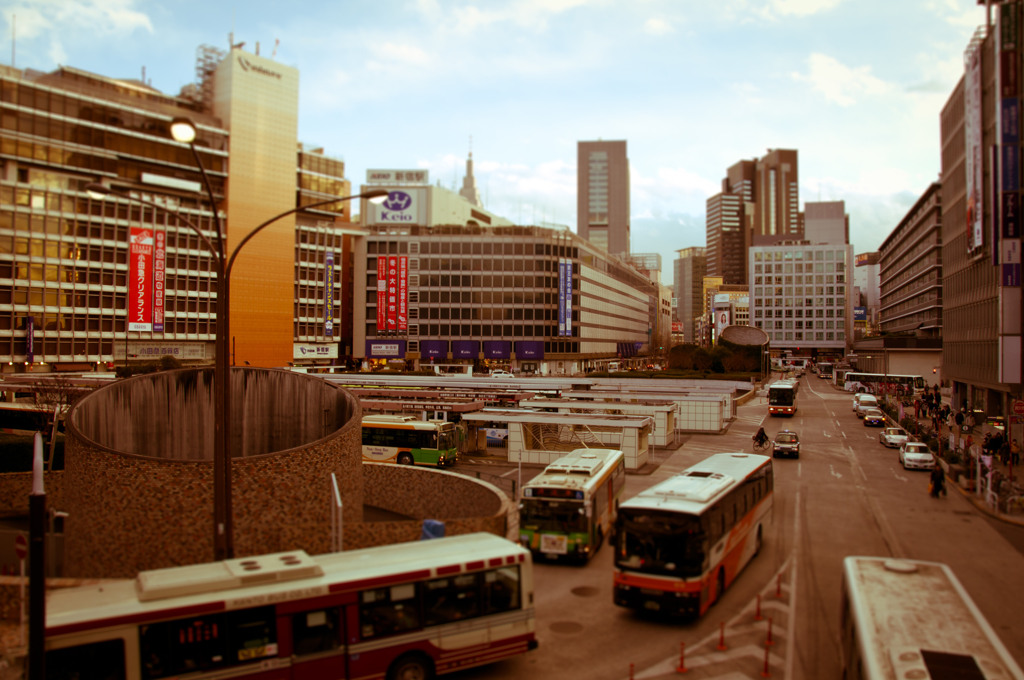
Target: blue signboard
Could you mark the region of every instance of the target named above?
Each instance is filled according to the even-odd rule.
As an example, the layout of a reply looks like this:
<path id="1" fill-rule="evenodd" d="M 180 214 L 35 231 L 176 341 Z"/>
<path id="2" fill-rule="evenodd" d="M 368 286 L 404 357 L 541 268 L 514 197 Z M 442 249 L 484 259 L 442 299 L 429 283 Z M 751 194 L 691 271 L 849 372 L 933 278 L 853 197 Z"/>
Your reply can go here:
<path id="1" fill-rule="evenodd" d="M 1021 263 L 1002 263 L 1002 278 L 1001 285 L 1005 287 L 1019 287 L 1021 284 Z"/>
<path id="2" fill-rule="evenodd" d="M 474 359 L 478 358 L 479 351 L 479 341 L 471 340 L 452 340 L 451 346 L 453 357 L 459 359 Z"/>
<path id="3" fill-rule="evenodd" d="M 511 341 L 483 341 L 485 359 L 509 359 L 511 356 Z"/>
<path id="4" fill-rule="evenodd" d="M 867 321 L 867 308 L 862 306 L 855 306 L 853 312 L 854 316 L 853 317 L 854 321 Z"/>
<path id="5" fill-rule="evenodd" d="M 1018 191 L 1020 187 L 1019 176 L 1019 147 L 1015 146 L 1002 146 L 1002 163 L 1000 168 L 1002 177 L 1002 190 L 1006 192 Z"/>
<path id="6" fill-rule="evenodd" d="M 444 340 L 422 340 L 419 344 L 422 358 L 447 359 L 448 347 L 448 342 Z"/>
<path id="7" fill-rule="evenodd" d="M 544 357 L 544 341 L 516 341 L 515 346 L 515 350 L 517 359 L 540 359 Z"/>
<path id="8" fill-rule="evenodd" d="M 1017 145 L 1020 143 L 1019 124 L 1019 101 L 1016 97 L 1008 98 L 1002 100 L 1002 114 L 1001 118 L 1002 130 L 1002 144 L 1007 145 Z"/>

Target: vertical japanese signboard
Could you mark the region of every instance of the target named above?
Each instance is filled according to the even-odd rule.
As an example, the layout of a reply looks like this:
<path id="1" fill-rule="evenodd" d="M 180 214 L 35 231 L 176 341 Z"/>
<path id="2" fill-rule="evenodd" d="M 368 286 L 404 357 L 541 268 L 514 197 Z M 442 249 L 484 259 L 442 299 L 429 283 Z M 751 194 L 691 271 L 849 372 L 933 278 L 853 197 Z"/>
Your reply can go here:
<path id="1" fill-rule="evenodd" d="M 154 243 L 153 230 L 143 227 L 131 227 L 130 233 L 128 314 L 128 331 L 152 331 L 153 300 L 152 289 L 152 267 Z"/>
<path id="2" fill-rule="evenodd" d="M 399 264 L 398 289 L 398 299 L 397 330 L 401 332 L 408 330 L 408 311 L 407 307 L 408 295 L 408 256 L 401 256 L 398 258 Z"/>
<path id="3" fill-rule="evenodd" d="M 377 329 L 378 333 L 385 332 L 387 323 L 387 258 L 383 256 L 377 258 Z"/>
<path id="4" fill-rule="evenodd" d="M 971 45 L 965 55 L 965 152 L 967 209 L 966 209 L 968 250 L 973 251 L 983 244 L 983 203 L 984 199 L 982 177 L 984 161 L 982 147 L 982 77 L 981 70 L 982 46 L 979 41 Z"/>
<path id="5" fill-rule="evenodd" d="M 565 321 L 566 315 L 566 309 L 565 286 L 564 282 L 566 275 L 566 263 L 564 259 L 559 261 L 558 266 L 558 335 L 563 337 L 566 333 L 566 325 Z"/>
<path id="6" fill-rule="evenodd" d="M 1018 7 L 1016 3 L 999 5 L 998 53 L 999 57 L 999 92 L 1001 99 L 998 112 L 1001 152 L 998 157 L 999 161 L 998 175 L 1001 180 L 1001 195 L 997 194 L 1000 203 L 993 207 L 993 212 L 999 219 L 993 219 L 993 264 L 1001 267 L 1000 278 L 1002 286 L 1017 287 L 1021 286 L 1020 197 L 1020 111 L 1018 66 L 1019 60 L 1019 43 Z"/>
<path id="7" fill-rule="evenodd" d="M 325 259 L 325 285 L 324 308 L 324 332 L 325 336 L 329 337 L 333 336 L 334 286 L 334 252 L 327 252 Z"/>
<path id="8" fill-rule="evenodd" d="M 394 333 L 397 329 L 397 307 L 398 285 L 398 259 L 395 255 L 388 258 L 387 273 L 387 330 Z"/>
<path id="9" fill-rule="evenodd" d="M 565 262 L 565 318 L 565 336 L 572 336 L 572 293 L 573 287 L 572 280 L 572 261 L 567 259 Z"/>
<path id="10" fill-rule="evenodd" d="M 166 232 L 158 229 L 155 234 L 154 264 L 153 269 L 154 275 L 153 290 L 154 294 L 153 301 L 153 332 L 164 332 L 165 308 L 166 260 Z"/>

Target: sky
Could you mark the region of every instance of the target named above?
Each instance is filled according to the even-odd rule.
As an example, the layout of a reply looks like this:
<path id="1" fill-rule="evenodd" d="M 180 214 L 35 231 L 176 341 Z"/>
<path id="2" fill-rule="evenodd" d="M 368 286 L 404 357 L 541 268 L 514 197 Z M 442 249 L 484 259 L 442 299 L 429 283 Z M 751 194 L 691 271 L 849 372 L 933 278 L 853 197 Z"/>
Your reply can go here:
<path id="1" fill-rule="evenodd" d="M 940 171 L 939 113 L 963 72 L 963 52 L 986 12 L 972 0 L 375 0 L 319 2 L 83 0 L 0 0 L 0 63 L 49 72 L 62 64 L 112 77 L 140 78 L 143 68 L 153 87 L 172 95 L 195 79 L 195 48 L 204 43 L 226 50 L 230 39 L 300 70 L 299 139 L 343 160 L 354 188 L 364 182 L 367 168 L 425 168 L 446 187 L 460 188 L 471 141 L 478 186 L 486 208 L 520 224 L 551 222 L 576 227 L 576 148 L 578 140 L 627 140 L 631 182 L 632 251 L 662 254 L 664 284 L 670 285 L 676 249 L 705 245 L 705 199 L 719 191 L 728 166 L 778 147 L 799 150 L 799 201 L 845 200 L 855 253 L 876 250 Z"/>

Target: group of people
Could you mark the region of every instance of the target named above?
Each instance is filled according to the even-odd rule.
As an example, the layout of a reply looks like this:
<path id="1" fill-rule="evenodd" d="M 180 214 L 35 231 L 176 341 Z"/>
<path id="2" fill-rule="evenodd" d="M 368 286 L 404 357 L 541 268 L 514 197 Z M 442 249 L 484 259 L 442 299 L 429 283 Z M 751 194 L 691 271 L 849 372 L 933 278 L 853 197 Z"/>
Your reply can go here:
<path id="1" fill-rule="evenodd" d="M 1005 465 L 1019 465 L 1019 456 L 1020 448 L 1018 442 L 1015 438 L 1011 441 L 1000 432 L 993 434 L 985 434 L 981 448 L 985 455 L 996 457 Z"/>

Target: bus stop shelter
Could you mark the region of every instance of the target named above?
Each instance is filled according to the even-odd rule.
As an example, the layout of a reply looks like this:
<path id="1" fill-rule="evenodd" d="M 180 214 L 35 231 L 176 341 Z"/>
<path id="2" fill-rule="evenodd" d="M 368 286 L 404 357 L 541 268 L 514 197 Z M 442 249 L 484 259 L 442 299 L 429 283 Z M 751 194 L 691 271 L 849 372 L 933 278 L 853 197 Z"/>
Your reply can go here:
<path id="1" fill-rule="evenodd" d="M 679 411 L 678 405 L 670 399 L 641 399 L 626 401 L 603 401 L 599 399 L 533 399 L 522 402 L 522 407 L 542 409 L 562 413 L 589 413 L 594 414 L 650 416 L 654 421 L 654 427 L 651 436 L 651 442 L 654 446 L 665 447 L 673 445 L 676 441 L 676 417 Z M 585 393 L 589 396 L 596 393 Z"/>

